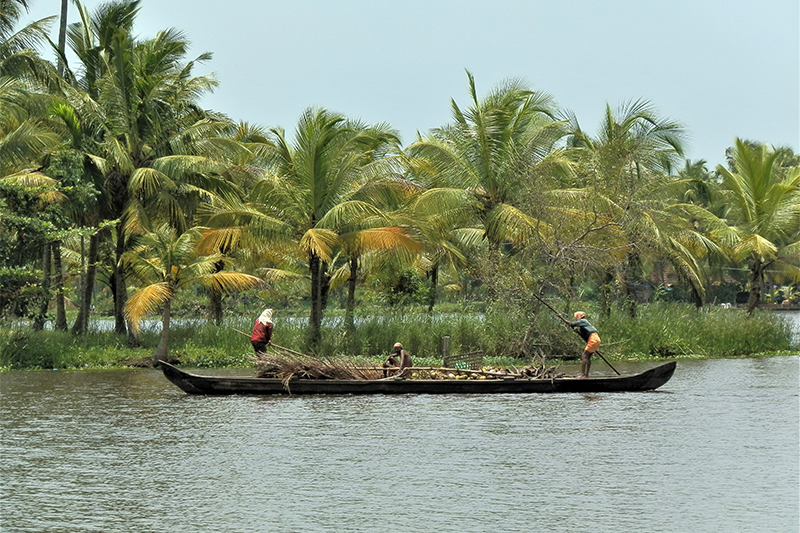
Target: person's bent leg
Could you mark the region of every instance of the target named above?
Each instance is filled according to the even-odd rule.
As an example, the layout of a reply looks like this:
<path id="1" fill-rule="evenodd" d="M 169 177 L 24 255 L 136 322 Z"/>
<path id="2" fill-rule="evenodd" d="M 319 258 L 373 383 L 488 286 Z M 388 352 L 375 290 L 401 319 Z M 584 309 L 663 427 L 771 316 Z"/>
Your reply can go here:
<path id="1" fill-rule="evenodd" d="M 582 355 L 581 362 L 581 377 L 588 377 L 589 375 L 591 364 L 591 352 L 585 350 Z"/>

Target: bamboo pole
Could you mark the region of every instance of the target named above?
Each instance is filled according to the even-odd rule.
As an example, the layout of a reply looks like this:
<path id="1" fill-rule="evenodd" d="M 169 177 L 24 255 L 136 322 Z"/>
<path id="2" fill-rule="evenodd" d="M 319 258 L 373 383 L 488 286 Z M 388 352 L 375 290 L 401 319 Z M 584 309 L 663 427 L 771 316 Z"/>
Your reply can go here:
<path id="1" fill-rule="evenodd" d="M 305 357 L 309 357 L 308 355 L 301 352 L 296 351 L 270 342 L 268 345 L 281 350 L 300 356 Z M 231 327 L 232 330 L 248 337 L 249 339 L 250 335 L 236 328 Z"/>
<path id="2" fill-rule="evenodd" d="M 566 319 L 545 301 L 536 294 L 532 292 L 532 295 L 554 313 L 570 328 L 570 322 Z M 595 352 L 617 375 L 621 375 L 599 351 L 599 350 L 595 351 Z"/>

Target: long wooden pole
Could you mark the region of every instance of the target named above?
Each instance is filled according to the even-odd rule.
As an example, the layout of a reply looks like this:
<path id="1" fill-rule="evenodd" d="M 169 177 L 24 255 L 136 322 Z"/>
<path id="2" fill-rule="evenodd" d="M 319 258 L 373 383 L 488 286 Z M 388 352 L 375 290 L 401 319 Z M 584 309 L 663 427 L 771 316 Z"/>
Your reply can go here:
<path id="1" fill-rule="evenodd" d="M 571 327 L 570 325 L 571 323 L 545 301 L 536 294 L 532 293 L 535 298 L 543 304 L 560 318 L 567 326 Z M 599 351 L 594 351 L 617 375 L 621 375 Z"/>
<path id="2" fill-rule="evenodd" d="M 269 343 L 271 344 L 269 345 L 279 349 L 290 353 L 296 355 L 304 357 L 308 357 L 308 355 L 288 348 L 277 345 L 273 343 Z"/>
<path id="3" fill-rule="evenodd" d="M 273 347 L 299 356 L 308 357 L 306 354 L 284 347 L 275 344 L 271 342 L 268 344 Z M 250 335 L 243 331 L 239 330 L 235 328 L 230 328 L 233 330 L 245 336 L 250 337 Z"/>

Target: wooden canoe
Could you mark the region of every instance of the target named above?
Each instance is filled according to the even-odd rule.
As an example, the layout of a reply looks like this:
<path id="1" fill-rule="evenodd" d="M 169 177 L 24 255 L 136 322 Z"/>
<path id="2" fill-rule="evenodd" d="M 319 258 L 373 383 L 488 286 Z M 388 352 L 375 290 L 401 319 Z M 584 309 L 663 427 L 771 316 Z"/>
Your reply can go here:
<path id="1" fill-rule="evenodd" d="M 635 375 L 595 377 L 584 379 L 567 378 L 545 379 L 508 378 L 479 380 L 455 379 L 436 380 L 414 379 L 350 380 L 292 379 L 285 384 L 282 379 L 247 377 L 204 376 L 186 372 L 161 361 L 161 366 L 164 376 L 182 390 L 190 394 L 221 395 L 273 395 L 280 394 L 303 395 L 326 394 L 334 395 L 359 394 L 477 394 L 504 393 L 569 393 L 628 392 L 653 390 L 665 384 L 673 375 L 677 363 L 670 362 Z"/>

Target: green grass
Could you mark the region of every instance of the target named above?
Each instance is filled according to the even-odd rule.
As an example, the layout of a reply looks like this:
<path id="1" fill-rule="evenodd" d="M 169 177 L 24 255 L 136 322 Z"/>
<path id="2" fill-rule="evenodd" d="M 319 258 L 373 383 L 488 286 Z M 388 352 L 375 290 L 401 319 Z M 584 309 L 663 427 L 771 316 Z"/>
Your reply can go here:
<path id="1" fill-rule="evenodd" d="M 357 316 L 357 329 L 349 336 L 341 326 L 324 327 L 320 354 L 324 356 L 357 356 L 366 361 L 380 362 L 398 340 L 411 353 L 417 366 L 440 365 L 439 344 L 442 337 L 449 336 L 452 355 L 483 349 L 485 362 L 492 366 L 525 366 L 535 354 L 545 355 L 548 359 L 576 359 L 584 345 L 578 336 L 545 310 L 532 317 L 500 312 L 429 315 L 420 307 L 386 313 L 386 309 L 375 309 L 373 316 Z M 602 353 L 608 360 L 748 356 L 767 354 L 792 354 L 790 327 L 779 317 L 764 311 L 750 318 L 743 311 L 712 308 L 698 310 L 687 304 L 659 303 L 640 306 L 638 318 L 632 319 L 617 310 L 606 320 L 595 319 L 591 305 L 581 305 L 598 328 L 603 342 Z M 0 369 L 98 368 L 123 366 L 150 358 L 158 342 L 158 333 L 143 333 L 140 347 L 130 347 L 126 337 L 110 333 L 91 333 L 79 338 L 63 332 L 8 328 L 0 330 Z M 253 317 L 228 317 L 224 326 L 171 327 L 170 356 L 190 366 L 212 368 L 253 366 L 249 336 Z M 307 326 L 304 318 L 289 320 L 286 313 L 277 313 L 273 344 L 306 353 Z"/>
<path id="2" fill-rule="evenodd" d="M 782 352 L 791 350 L 791 328 L 786 322 L 767 311 L 758 312 L 751 318 L 743 310 L 709 307 L 698 310 L 691 305 L 658 303 L 641 306 L 636 320 L 616 312 L 607 320 L 597 323 L 604 343 L 613 345 L 613 350 L 625 356 L 682 357 L 692 356 L 715 357 L 745 356 L 768 352 Z"/>

